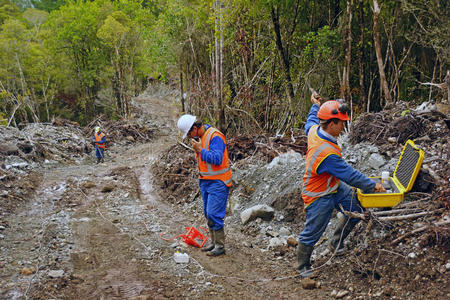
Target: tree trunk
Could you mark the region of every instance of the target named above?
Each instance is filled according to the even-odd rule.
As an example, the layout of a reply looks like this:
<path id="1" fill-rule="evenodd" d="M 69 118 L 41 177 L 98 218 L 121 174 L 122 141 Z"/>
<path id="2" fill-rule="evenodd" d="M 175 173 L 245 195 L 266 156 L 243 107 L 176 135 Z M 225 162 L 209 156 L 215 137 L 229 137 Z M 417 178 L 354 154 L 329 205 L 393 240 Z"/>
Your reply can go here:
<path id="1" fill-rule="evenodd" d="M 362 111 L 366 111 L 366 101 L 364 77 L 364 12 L 363 7 L 364 3 L 363 0 L 359 0 L 359 27 L 360 31 L 359 54 L 358 60 L 359 66 L 359 72 L 360 94 L 360 104 L 362 107 Z"/>
<path id="2" fill-rule="evenodd" d="M 391 95 L 390 94 L 388 85 L 385 74 L 383 60 L 381 52 L 381 48 L 380 37 L 378 22 L 379 18 L 380 10 L 377 0 L 373 0 L 373 25 L 374 43 L 378 66 L 380 77 L 380 82 L 381 90 L 384 94 L 386 101 L 385 105 L 392 103 Z M 382 94 L 380 91 L 380 99 Z M 380 101 L 381 102 L 381 98 Z"/>
<path id="3" fill-rule="evenodd" d="M 183 73 L 184 72 L 180 71 L 180 92 L 181 96 L 182 112 L 184 113 L 186 112 L 185 107 L 185 98 L 184 94 L 183 77 Z"/>
<path id="4" fill-rule="evenodd" d="M 223 79 L 223 43 L 222 8 L 222 4 L 220 0 L 216 0 L 215 5 L 216 14 L 215 21 L 215 80 L 216 86 L 215 91 L 215 95 L 218 101 L 217 103 L 218 115 L 218 127 L 222 132 L 226 129 L 224 112 L 223 97 L 222 89 Z"/>
<path id="5" fill-rule="evenodd" d="M 343 70 L 343 77 L 342 96 L 347 103 L 351 100 L 350 89 L 349 76 L 350 72 L 351 54 L 352 35 L 351 26 L 353 14 L 352 13 L 353 0 L 347 0 L 347 8 L 348 22 L 346 30 L 346 36 L 345 59 L 345 64 Z"/>
<path id="6" fill-rule="evenodd" d="M 226 135 L 225 113 L 224 109 L 223 88 L 223 53 L 224 49 L 223 26 L 222 14 L 223 10 L 223 3 L 219 0 L 218 0 L 219 8 L 219 31 L 220 35 L 219 46 L 219 127 L 222 132 Z"/>
<path id="7" fill-rule="evenodd" d="M 275 9 L 272 5 L 271 15 L 272 13 L 272 20 L 273 22 L 277 48 L 282 61 L 282 66 L 285 74 L 286 82 L 286 86 L 285 86 L 290 108 L 292 112 L 294 109 L 293 105 L 294 93 L 290 72 L 290 61 L 288 55 L 287 56 L 288 50 L 288 45 L 285 50 L 281 40 L 281 36 L 279 20 L 278 8 L 276 12 Z"/>

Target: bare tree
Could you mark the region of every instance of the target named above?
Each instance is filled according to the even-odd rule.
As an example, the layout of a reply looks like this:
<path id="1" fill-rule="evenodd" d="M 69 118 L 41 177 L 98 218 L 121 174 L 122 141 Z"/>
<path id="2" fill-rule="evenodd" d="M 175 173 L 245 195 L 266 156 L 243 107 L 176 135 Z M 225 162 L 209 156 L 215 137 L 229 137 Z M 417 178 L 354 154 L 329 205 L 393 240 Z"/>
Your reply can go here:
<path id="1" fill-rule="evenodd" d="M 380 95 L 380 103 L 381 101 L 381 96 L 383 92 L 386 100 L 386 105 L 392 103 L 392 99 L 390 93 L 385 73 L 383 60 L 381 52 L 381 44 L 380 39 L 379 22 L 380 8 L 377 0 L 373 0 L 373 27 L 374 43 L 378 66 L 380 77 L 380 84 L 381 88 Z"/>
<path id="2" fill-rule="evenodd" d="M 348 23 L 346 27 L 346 35 L 345 58 L 345 64 L 344 64 L 342 80 L 343 80 L 342 93 L 342 97 L 347 101 L 351 101 L 349 76 L 350 72 L 351 56 L 352 34 L 351 27 L 353 15 L 352 10 L 353 4 L 353 0 L 347 0 L 347 9 Z"/>
<path id="3" fill-rule="evenodd" d="M 359 0 L 359 5 L 358 9 L 359 13 L 359 28 L 360 32 L 359 41 L 359 54 L 358 58 L 359 70 L 360 94 L 360 103 L 363 107 L 363 111 L 365 110 L 366 100 L 365 87 L 364 78 L 365 80 L 364 71 L 364 46 L 363 48 L 364 42 L 364 12 L 363 8 L 364 2 L 363 0 Z"/>

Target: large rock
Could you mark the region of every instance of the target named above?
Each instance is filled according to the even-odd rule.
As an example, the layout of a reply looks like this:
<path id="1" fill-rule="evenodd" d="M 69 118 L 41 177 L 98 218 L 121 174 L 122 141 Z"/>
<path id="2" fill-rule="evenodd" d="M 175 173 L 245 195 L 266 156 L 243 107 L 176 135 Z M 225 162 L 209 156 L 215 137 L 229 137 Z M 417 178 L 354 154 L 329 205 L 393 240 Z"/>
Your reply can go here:
<path id="1" fill-rule="evenodd" d="M 368 163 L 373 169 L 377 170 L 381 167 L 386 164 L 386 162 L 382 156 L 380 154 L 376 153 L 372 153 L 369 158 Z"/>
<path id="2" fill-rule="evenodd" d="M 253 220 L 259 217 L 265 220 L 269 220 L 273 218 L 274 214 L 274 209 L 271 207 L 267 205 L 257 205 L 244 210 L 241 214 L 241 220 L 244 225 Z"/>
<path id="3" fill-rule="evenodd" d="M 0 153 L 7 155 L 18 155 L 19 153 L 19 149 L 16 145 L 8 143 L 4 144 L 0 144 Z"/>

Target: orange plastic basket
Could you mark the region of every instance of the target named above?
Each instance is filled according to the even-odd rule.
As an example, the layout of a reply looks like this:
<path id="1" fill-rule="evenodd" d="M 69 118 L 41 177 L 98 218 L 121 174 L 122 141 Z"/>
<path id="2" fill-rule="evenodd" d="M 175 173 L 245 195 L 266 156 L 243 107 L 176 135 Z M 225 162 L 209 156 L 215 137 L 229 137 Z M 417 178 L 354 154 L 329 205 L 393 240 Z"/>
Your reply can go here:
<path id="1" fill-rule="evenodd" d="M 184 227 L 187 231 L 186 235 L 182 235 L 182 233 L 180 236 L 186 244 L 197 247 L 202 248 L 206 241 L 209 238 L 200 232 L 194 227 Z"/>

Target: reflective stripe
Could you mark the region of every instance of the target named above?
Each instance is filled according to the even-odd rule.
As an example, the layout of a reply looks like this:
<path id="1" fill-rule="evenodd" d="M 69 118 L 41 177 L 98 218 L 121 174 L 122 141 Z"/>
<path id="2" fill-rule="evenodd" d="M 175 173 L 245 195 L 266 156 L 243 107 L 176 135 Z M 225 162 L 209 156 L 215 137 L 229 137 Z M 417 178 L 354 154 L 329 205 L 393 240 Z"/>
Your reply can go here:
<path id="1" fill-rule="evenodd" d="M 330 155 L 334 154 L 341 157 L 340 147 L 320 137 L 317 132 L 319 127 L 315 125 L 312 126 L 308 135 L 308 150 L 306 160 L 305 172 L 303 177 L 302 196 L 306 207 L 318 198 L 328 195 L 336 191 L 339 186 L 339 180 L 335 177 L 327 173 L 318 174 L 317 170 L 322 162 Z"/>
<path id="2" fill-rule="evenodd" d="M 100 132 L 95 134 L 95 144 L 96 144 L 98 148 L 106 148 L 104 142 L 102 143 L 101 141 L 104 136 L 105 138 L 105 134 L 102 132 Z"/>
<path id="3" fill-rule="evenodd" d="M 204 176 L 208 176 L 219 175 L 223 174 L 227 172 L 232 169 L 229 167 L 226 168 L 221 170 L 215 171 L 211 171 L 213 170 L 206 172 L 200 172 L 199 171 L 200 175 Z"/>
<path id="4" fill-rule="evenodd" d="M 324 150 L 328 148 L 332 148 L 335 149 L 332 146 L 326 143 L 324 143 L 319 147 L 313 155 L 310 160 L 310 165 L 309 163 L 307 172 L 308 176 L 305 180 L 304 183 L 304 187 L 308 185 L 309 181 L 309 180 L 312 176 L 312 171 L 313 165 L 314 165 L 317 158 Z"/>
<path id="5" fill-rule="evenodd" d="M 223 181 L 226 186 L 227 184 L 227 186 L 232 183 L 232 179 L 228 179 L 230 180 Z"/>
<path id="6" fill-rule="evenodd" d="M 206 162 L 207 168 L 208 168 L 208 172 L 201 172 L 199 173 L 203 176 L 207 176 L 220 175 L 227 172 L 227 171 L 231 169 L 229 167 L 226 169 L 217 171 L 213 171 L 212 166 L 211 164 Z M 205 141 L 205 147 L 209 150 L 210 141 L 213 134 L 219 131 L 215 128 L 212 128 L 210 129 Z"/>
<path id="7" fill-rule="evenodd" d="M 328 186 L 326 190 L 322 192 L 312 192 L 305 190 L 304 189 L 303 194 L 312 197 L 319 197 L 327 195 L 333 192 L 338 189 L 338 185 L 334 185 L 336 186 L 330 188 L 329 186 L 329 182 L 328 181 Z"/>
<path id="8" fill-rule="evenodd" d="M 223 140 L 225 147 L 223 154 L 222 161 L 220 165 L 215 165 L 201 159 L 201 153 L 196 153 L 197 161 L 197 165 L 200 179 L 213 180 L 221 180 L 226 186 L 230 187 L 232 184 L 232 172 L 229 160 L 229 158 L 226 146 L 226 137 L 217 129 L 213 127 L 209 127 L 206 131 L 201 138 L 202 149 L 209 151 L 210 145 L 211 140 L 216 136 Z"/>

